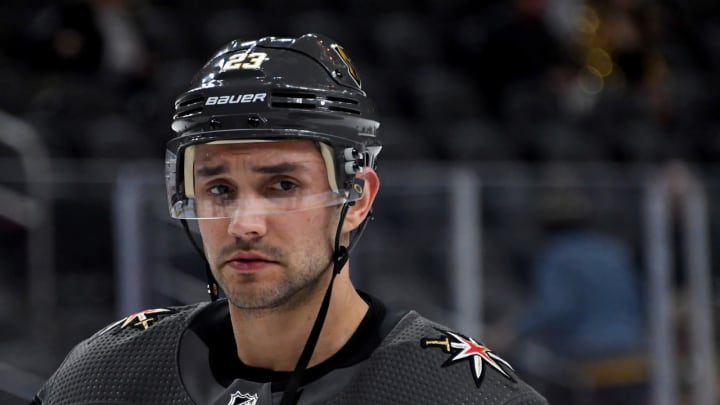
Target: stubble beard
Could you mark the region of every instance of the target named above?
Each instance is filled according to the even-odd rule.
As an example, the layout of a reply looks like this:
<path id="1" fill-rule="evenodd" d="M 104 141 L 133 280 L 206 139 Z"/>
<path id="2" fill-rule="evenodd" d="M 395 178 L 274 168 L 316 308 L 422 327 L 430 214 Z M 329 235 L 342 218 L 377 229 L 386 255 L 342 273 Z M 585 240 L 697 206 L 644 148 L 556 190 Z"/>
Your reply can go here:
<path id="1" fill-rule="evenodd" d="M 259 243 L 249 242 L 238 239 L 235 244 L 226 247 L 221 250 L 219 257 L 225 257 L 238 250 L 252 250 L 262 253 L 279 262 L 282 272 L 279 281 L 265 285 L 255 281 L 259 275 L 251 272 L 237 275 L 243 280 L 225 281 L 221 275 L 220 263 L 216 262 L 213 272 L 217 280 L 227 297 L 230 304 L 244 311 L 248 314 L 258 316 L 274 312 L 290 310 L 301 306 L 309 301 L 322 289 L 324 277 L 330 269 L 331 253 L 329 249 L 325 254 L 313 255 L 306 251 L 294 264 L 289 262 L 288 257 L 281 249 Z"/>

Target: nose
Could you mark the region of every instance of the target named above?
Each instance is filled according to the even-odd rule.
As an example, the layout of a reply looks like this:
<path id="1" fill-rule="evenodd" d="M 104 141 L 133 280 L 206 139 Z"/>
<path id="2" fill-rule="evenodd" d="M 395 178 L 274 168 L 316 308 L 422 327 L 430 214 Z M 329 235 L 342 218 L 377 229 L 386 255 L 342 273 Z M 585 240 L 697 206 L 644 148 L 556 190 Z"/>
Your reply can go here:
<path id="1" fill-rule="evenodd" d="M 244 239 L 256 239 L 265 235 L 267 231 L 267 219 L 266 215 L 260 214 L 243 214 L 231 216 L 228 226 L 228 234 L 237 238 Z"/>

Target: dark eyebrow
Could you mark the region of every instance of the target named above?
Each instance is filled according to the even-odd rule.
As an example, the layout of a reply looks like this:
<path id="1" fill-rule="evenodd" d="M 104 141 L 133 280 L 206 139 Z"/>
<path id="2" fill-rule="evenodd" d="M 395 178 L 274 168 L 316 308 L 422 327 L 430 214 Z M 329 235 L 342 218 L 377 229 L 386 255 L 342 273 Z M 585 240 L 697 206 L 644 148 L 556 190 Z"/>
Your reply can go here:
<path id="1" fill-rule="evenodd" d="M 195 174 L 196 176 L 205 177 L 210 177 L 225 173 L 227 172 L 227 166 L 223 164 L 216 166 L 202 166 L 196 169 Z"/>
<path id="2" fill-rule="evenodd" d="M 293 162 L 284 162 L 274 165 L 256 166 L 252 167 L 252 170 L 257 173 L 266 174 L 279 174 L 295 172 L 305 167 L 302 164 Z M 227 166 L 223 164 L 216 166 L 201 166 L 196 169 L 195 175 L 199 177 L 210 177 L 224 174 L 228 172 Z"/>
<path id="3" fill-rule="evenodd" d="M 299 170 L 305 167 L 299 163 L 291 162 L 284 162 L 279 164 L 274 165 L 260 166 L 255 166 L 251 169 L 255 172 L 265 174 L 280 174 L 294 172 Z"/>

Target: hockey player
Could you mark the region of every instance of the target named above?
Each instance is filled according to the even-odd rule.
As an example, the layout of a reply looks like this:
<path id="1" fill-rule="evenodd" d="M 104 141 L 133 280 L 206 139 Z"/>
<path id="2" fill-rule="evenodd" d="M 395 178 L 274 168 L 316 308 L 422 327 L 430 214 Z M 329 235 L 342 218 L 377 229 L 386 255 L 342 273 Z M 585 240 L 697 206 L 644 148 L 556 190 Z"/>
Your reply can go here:
<path id="1" fill-rule="evenodd" d="M 381 146 L 375 109 L 361 87 L 360 78 L 345 50 L 329 38 L 311 33 L 295 39 L 269 37 L 247 42 L 233 41 L 213 56 L 193 79 L 188 90 L 176 99 L 172 128 L 178 135 L 167 144 L 166 181 L 171 215 L 181 221 L 206 263 L 211 301 L 187 306 L 140 311 L 107 327 L 75 347 L 37 394 L 36 404 L 217 404 L 221 405 L 302 404 L 544 404 L 545 400 L 515 374 L 510 365 L 478 341 L 427 319 L 413 311 L 392 311 L 377 299 L 354 288 L 349 277 L 349 255 L 366 226 L 380 182 L 374 169 Z M 193 227 L 199 232 L 201 242 L 194 239 Z"/>

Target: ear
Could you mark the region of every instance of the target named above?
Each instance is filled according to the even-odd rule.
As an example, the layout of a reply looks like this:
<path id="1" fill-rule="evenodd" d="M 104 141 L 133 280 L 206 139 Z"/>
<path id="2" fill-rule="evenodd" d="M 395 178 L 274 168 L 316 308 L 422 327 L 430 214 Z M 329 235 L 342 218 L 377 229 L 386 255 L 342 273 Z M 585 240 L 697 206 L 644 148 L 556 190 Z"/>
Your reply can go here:
<path id="1" fill-rule="evenodd" d="M 343 226 L 342 233 L 346 234 L 357 228 L 368 215 L 372 206 L 380 186 L 379 178 L 376 172 L 371 168 L 367 168 L 365 172 L 365 180 L 363 194 L 361 198 L 354 203 L 348 210 Z"/>

